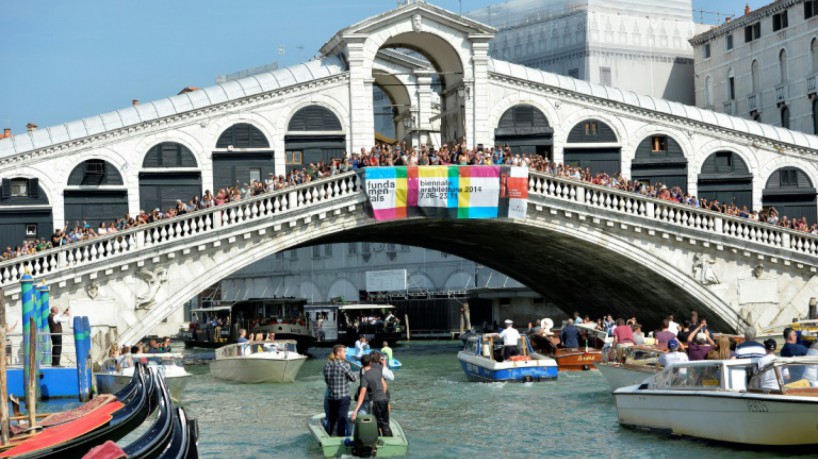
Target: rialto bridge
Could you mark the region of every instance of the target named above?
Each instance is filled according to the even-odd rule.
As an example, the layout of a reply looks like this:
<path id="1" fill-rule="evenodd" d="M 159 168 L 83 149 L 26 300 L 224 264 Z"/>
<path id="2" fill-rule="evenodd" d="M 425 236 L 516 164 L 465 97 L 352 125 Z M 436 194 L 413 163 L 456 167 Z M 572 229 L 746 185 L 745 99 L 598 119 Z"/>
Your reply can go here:
<path id="1" fill-rule="evenodd" d="M 418 143 L 454 139 L 473 145 L 509 144 L 515 151 L 539 152 L 557 161 L 681 187 L 694 194 L 759 209 L 769 205 L 816 222 L 817 137 L 522 67 L 487 57 L 494 29 L 420 1 L 373 17 L 338 32 L 323 46 L 318 60 L 23 134 L 0 141 L 1 211 L 4 246 L 16 239 L 50 237 L 51 230 L 84 219 L 92 225 L 216 189 L 373 145 L 373 88 L 378 85 L 392 100 L 398 135 Z M 0 276 L 12 320 L 20 314 L 18 278 L 26 269 L 49 280 L 56 302 L 70 302 L 75 313 L 90 314 L 100 347 L 107 340 L 132 341 L 139 338 L 180 305 L 216 281 L 261 258 L 294 246 L 361 240 L 401 243 L 443 250 L 495 268 L 531 286 L 556 304 L 598 315 L 607 311 L 655 320 L 668 311 L 702 310 L 722 329 L 769 324 L 803 314 L 816 286 L 818 237 L 532 172 L 529 177 L 528 217 L 520 220 L 446 220 L 418 218 L 378 223 L 363 213 L 364 195 L 353 173 L 1 263 Z M 397 58 L 390 48 L 408 50 L 424 59 Z M 430 92 L 438 86 L 439 105 Z"/>

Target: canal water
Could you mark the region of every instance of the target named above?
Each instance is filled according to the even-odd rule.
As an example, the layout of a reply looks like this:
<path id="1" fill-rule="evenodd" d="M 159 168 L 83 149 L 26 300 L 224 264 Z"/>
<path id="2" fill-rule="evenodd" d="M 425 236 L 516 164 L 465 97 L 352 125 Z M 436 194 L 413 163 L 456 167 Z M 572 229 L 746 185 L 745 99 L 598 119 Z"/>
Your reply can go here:
<path id="1" fill-rule="evenodd" d="M 793 451 L 748 450 L 719 444 L 623 428 L 618 425 L 614 401 L 605 380 L 597 371 L 560 373 L 558 381 L 522 384 L 472 383 L 466 379 L 456 357 L 459 345 L 451 341 L 405 343 L 393 350 L 404 366 L 390 385 L 392 397 L 392 414 L 402 425 L 409 439 L 409 456 L 425 458 L 500 457 L 504 458 L 553 456 L 564 457 L 693 457 L 720 457 L 763 458 L 792 455 Z M 186 390 L 183 402 L 190 416 L 198 418 L 201 433 L 199 447 L 203 458 L 280 458 L 321 457 L 320 451 L 306 427 L 307 418 L 322 411 L 324 388 L 322 370 L 329 350 L 312 349 L 315 358 L 307 361 L 294 384 L 234 384 L 211 378 L 207 364 L 186 365 L 194 375 Z M 185 353 L 190 361 L 212 358 L 212 351 L 189 350 Z"/>

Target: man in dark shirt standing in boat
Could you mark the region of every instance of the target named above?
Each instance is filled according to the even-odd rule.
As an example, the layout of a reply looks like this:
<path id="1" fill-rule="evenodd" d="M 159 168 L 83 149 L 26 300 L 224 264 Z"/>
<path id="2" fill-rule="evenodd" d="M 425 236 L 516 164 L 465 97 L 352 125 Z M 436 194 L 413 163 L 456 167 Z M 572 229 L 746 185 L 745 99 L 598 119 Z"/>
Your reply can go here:
<path id="1" fill-rule="evenodd" d="M 346 346 L 338 344 L 334 346 L 323 372 L 325 381 L 327 385 L 327 397 L 328 401 L 327 416 L 327 432 L 332 436 L 346 436 L 346 418 L 350 402 L 350 393 L 348 383 L 357 381 L 357 377 L 345 360 Z"/>
<path id="2" fill-rule="evenodd" d="M 57 307 L 51 307 L 51 313 L 48 318 L 49 329 L 51 333 L 52 351 L 52 367 L 60 367 L 61 354 L 62 350 L 62 334 L 63 332 L 62 323 L 67 323 L 70 319 L 70 307 L 66 308 L 62 314 L 60 315 Z"/>
<path id="3" fill-rule="evenodd" d="M 387 390 L 387 384 L 381 372 L 378 368 L 374 368 L 371 363 L 370 355 L 364 355 L 361 360 L 364 372 L 361 380 L 361 384 L 358 395 L 357 405 L 350 419 L 354 422 L 357 416 L 358 411 L 362 406 L 367 395 L 369 396 L 371 413 L 375 416 L 381 436 L 392 436 L 392 432 L 389 424 L 389 414 Z"/>
<path id="4" fill-rule="evenodd" d="M 563 348 L 577 349 L 579 346 L 579 334 L 576 328 L 572 319 L 568 319 L 566 324 L 560 333 L 560 340 Z"/>

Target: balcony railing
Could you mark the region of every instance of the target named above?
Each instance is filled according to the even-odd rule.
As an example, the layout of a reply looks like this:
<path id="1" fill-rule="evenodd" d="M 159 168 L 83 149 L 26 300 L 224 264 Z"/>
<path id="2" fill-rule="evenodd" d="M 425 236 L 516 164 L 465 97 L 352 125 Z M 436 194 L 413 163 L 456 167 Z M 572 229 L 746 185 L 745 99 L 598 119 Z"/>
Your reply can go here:
<path id="1" fill-rule="evenodd" d="M 736 115 L 737 113 L 736 106 L 737 108 L 736 100 L 729 100 L 724 102 L 723 107 L 724 105 L 724 113 L 727 114 L 732 115 Z"/>
<path id="2" fill-rule="evenodd" d="M 761 98 L 761 93 L 754 93 L 749 95 L 748 96 L 748 108 L 749 112 L 756 112 L 760 111 L 762 103 Z"/>

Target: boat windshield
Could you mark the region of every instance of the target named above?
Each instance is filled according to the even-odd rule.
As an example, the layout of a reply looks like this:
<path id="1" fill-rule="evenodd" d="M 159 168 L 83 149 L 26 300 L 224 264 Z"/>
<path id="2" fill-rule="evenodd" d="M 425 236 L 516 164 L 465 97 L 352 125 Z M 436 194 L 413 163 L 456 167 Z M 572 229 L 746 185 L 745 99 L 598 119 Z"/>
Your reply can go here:
<path id="1" fill-rule="evenodd" d="M 749 389 L 764 392 L 782 392 L 786 394 L 809 395 L 818 396 L 818 362 L 813 361 L 809 362 L 789 362 L 767 366 L 756 373 L 750 380 Z"/>
<path id="2" fill-rule="evenodd" d="M 713 362 L 701 363 L 699 362 L 695 365 L 675 365 L 660 372 L 654 377 L 653 388 L 656 389 L 713 390 L 722 387 L 722 361 L 711 361 Z"/>
<path id="3" fill-rule="evenodd" d="M 129 353 L 115 358 L 107 358 L 100 366 L 102 372 L 114 372 L 124 368 L 133 367 L 134 362 L 140 362 L 152 366 L 172 366 L 183 367 L 183 359 L 181 354 L 171 353 L 132 354 Z"/>

